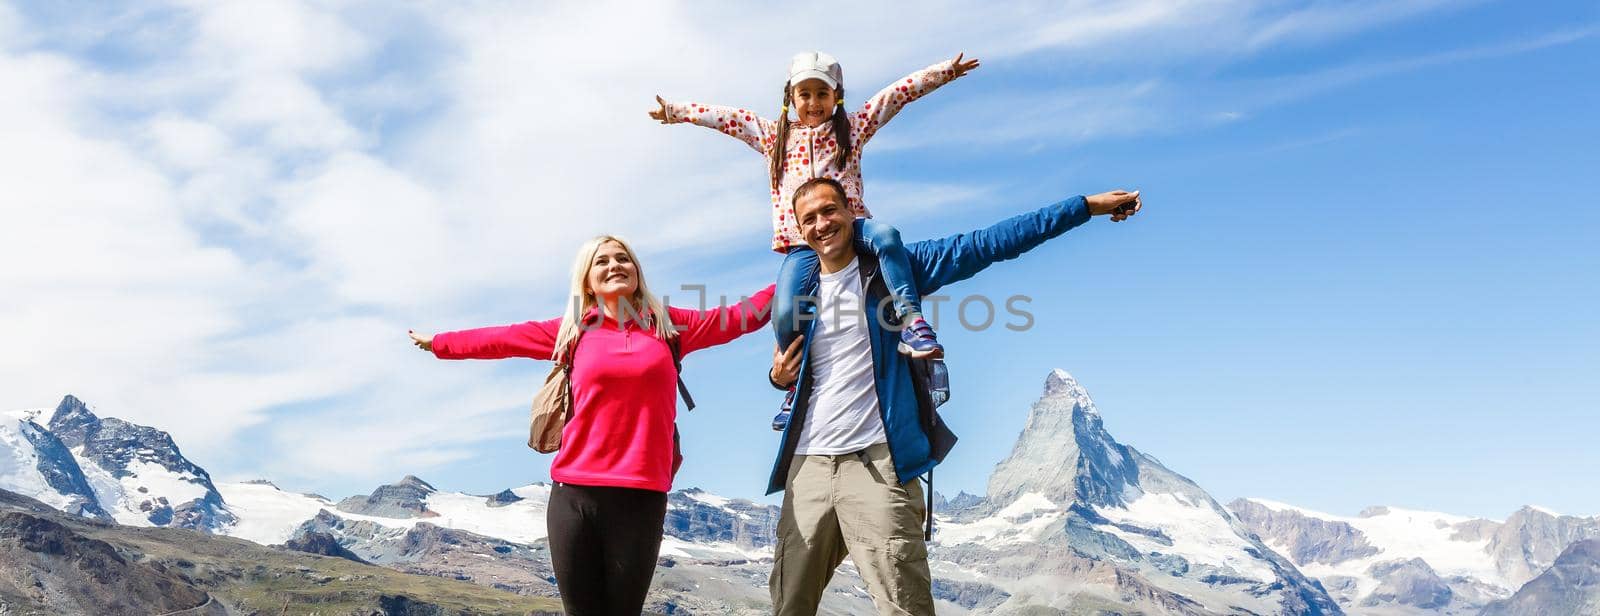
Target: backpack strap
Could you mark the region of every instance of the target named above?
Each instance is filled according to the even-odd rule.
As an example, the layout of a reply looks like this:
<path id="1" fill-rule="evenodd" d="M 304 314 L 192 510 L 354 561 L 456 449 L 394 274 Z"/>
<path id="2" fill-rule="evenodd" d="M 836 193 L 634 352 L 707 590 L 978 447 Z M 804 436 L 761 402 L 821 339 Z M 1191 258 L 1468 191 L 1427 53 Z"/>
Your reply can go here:
<path id="1" fill-rule="evenodd" d="M 695 408 L 695 404 L 682 379 L 681 351 L 678 336 L 674 336 L 668 339 L 675 370 L 678 374 L 677 381 L 678 391 L 686 406 L 686 410 L 691 411 Z M 680 468 L 684 459 L 681 450 L 681 439 L 680 432 L 675 422 L 673 437 L 673 450 L 672 473 L 674 477 Z"/>
<path id="2" fill-rule="evenodd" d="M 682 370 L 680 340 L 679 336 L 672 336 L 668 341 L 672 356 L 675 370 L 677 374 L 677 386 L 680 397 L 684 402 L 687 410 L 692 412 L 696 405 L 682 378 Z"/>
<path id="3" fill-rule="evenodd" d="M 583 328 L 580 327 L 576 336 L 563 353 L 559 363 L 567 384 L 567 402 L 563 422 L 569 422 L 575 412 L 574 404 L 575 396 L 572 391 L 571 377 L 574 355 L 583 334 Z"/>

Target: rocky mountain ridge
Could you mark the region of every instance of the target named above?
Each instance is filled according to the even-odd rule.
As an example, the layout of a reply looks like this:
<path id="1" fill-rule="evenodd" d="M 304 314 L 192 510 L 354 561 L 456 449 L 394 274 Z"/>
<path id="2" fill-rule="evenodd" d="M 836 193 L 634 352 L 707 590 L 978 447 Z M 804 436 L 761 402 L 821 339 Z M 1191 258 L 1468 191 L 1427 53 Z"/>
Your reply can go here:
<path id="1" fill-rule="evenodd" d="M 46 428 L 66 449 L 92 493 L 96 505 L 119 523 L 144 526 L 168 526 L 216 531 L 231 525 L 235 519 L 224 507 L 221 497 L 206 471 L 184 456 L 167 432 L 113 418 L 99 418 L 77 397 L 67 395 L 49 417 Z"/>
<path id="2" fill-rule="evenodd" d="M 1387 507 L 1370 507 L 1353 517 L 1337 516 L 1262 499 L 1240 499 L 1228 504 L 1236 516 L 1268 545 L 1287 556 L 1308 575 L 1318 578 L 1337 600 L 1349 609 L 1400 614 L 1436 615 L 1477 614 L 1492 602 L 1504 600 L 1552 565 L 1560 552 L 1576 542 L 1600 536 L 1600 517 L 1563 516 L 1533 507 L 1523 507 L 1501 521 Z"/>
<path id="3" fill-rule="evenodd" d="M 929 553 L 941 613 L 983 614 L 1051 610 L 1079 613 L 1136 610 L 1151 614 L 1470 614 L 1514 599 L 1509 580 L 1546 580 L 1558 561 L 1573 571 L 1566 547 L 1593 535 L 1599 521 L 1527 508 L 1500 522 L 1379 507 L 1347 519 L 1251 498 L 1222 506 L 1196 484 L 1110 434 L 1088 391 L 1063 370 L 1050 372 L 1012 451 L 990 476 L 988 496 L 935 497 L 940 523 Z M 23 488 L 43 498 L 51 509 L 126 524 L 187 527 L 423 575 L 459 580 L 539 598 L 555 595 L 543 533 L 549 485 L 533 484 L 482 496 L 443 491 L 415 476 L 336 502 L 317 495 L 287 493 L 266 480 L 214 485 L 205 471 L 182 456 L 165 432 L 93 414 L 81 401 L 68 396 L 43 426 L 34 421 L 43 411 L 11 412 L 0 425 L 0 489 Z M 661 559 L 649 608 L 658 612 L 762 613 L 779 508 L 689 488 L 670 493 Z M 1398 551 L 1381 529 L 1408 527 L 1404 521 L 1442 537 L 1440 546 L 1482 548 L 1483 558 Z M 872 610 L 848 560 L 831 585 L 821 613 L 848 614 Z M 1570 593 L 1530 590 L 1522 602 L 1570 601 Z M 1570 575 L 1540 584 L 1564 589 L 1585 578 Z"/>

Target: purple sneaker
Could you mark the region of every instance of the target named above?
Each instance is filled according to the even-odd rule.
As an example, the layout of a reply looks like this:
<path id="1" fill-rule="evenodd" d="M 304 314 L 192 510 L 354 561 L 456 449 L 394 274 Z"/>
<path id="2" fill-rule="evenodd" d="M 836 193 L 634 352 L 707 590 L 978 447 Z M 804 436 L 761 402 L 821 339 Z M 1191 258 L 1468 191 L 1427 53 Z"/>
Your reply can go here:
<path id="1" fill-rule="evenodd" d="M 901 341 L 898 346 L 898 351 L 913 358 L 942 358 L 944 354 L 944 349 L 937 339 L 933 329 L 922 316 L 918 315 L 913 318 L 901 332 Z"/>

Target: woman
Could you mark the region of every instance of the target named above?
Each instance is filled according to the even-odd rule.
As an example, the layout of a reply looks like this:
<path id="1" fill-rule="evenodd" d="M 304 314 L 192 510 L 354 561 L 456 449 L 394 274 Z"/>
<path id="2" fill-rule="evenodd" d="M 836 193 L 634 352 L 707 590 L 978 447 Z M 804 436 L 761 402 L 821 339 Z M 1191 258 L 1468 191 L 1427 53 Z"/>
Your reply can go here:
<path id="1" fill-rule="evenodd" d="M 547 526 L 553 567 L 566 613 L 576 615 L 641 613 L 662 540 L 662 528 L 674 467 L 674 428 L 678 377 L 668 340 L 674 337 L 682 355 L 730 341 L 766 325 L 773 286 L 768 286 L 745 303 L 702 312 L 663 306 L 649 291 L 633 250 L 619 238 L 601 235 L 580 248 L 573 267 L 567 315 L 551 320 L 427 335 L 412 333 L 414 344 L 442 359 L 495 359 L 513 357 L 559 360 L 570 352 L 573 410 L 549 473 L 555 482 L 547 509 Z"/>

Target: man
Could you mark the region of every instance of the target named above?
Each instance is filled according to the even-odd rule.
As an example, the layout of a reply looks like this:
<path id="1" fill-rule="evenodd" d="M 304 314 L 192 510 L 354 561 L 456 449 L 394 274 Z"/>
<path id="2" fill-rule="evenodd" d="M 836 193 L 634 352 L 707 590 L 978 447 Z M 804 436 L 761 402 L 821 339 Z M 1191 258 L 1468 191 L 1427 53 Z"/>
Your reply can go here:
<path id="1" fill-rule="evenodd" d="M 776 615 L 814 615 L 826 585 L 846 554 L 855 562 L 880 614 L 934 614 L 923 524 L 926 514 L 923 490 L 917 478 L 931 470 L 944 450 L 928 432 L 942 430 L 942 425 L 930 420 L 932 408 L 920 407 L 909 358 L 895 351 L 899 333 L 893 329 L 886 287 L 877 280 L 876 261 L 855 249 L 853 220 L 841 185 L 820 177 L 801 185 L 794 194 L 794 213 L 806 243 L 819 254 L 820 268 L 814 315 L 807 335 L 776 355 L 769 380 L 782 390 L 797 384 L 794 406 L 770 480 L 768 493 L 785 490 L 770 588 Z M 976 231 L 907 245 L 918 289 L 925 294 L 972 276 L 996 262 L 1011 259 L 1100 214 L 1119 222 L 1140 211 L 1139 193 L 1116 191 L 1087 197 L 1076 197 Z"/>

